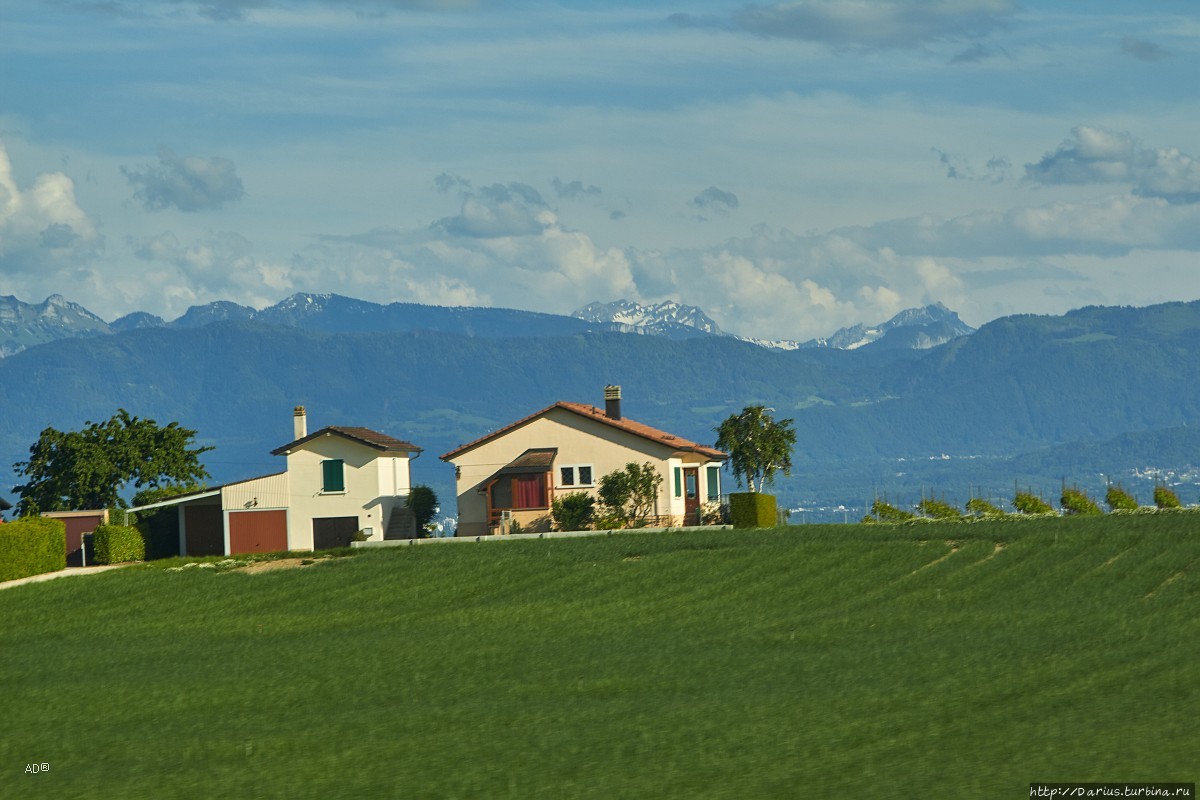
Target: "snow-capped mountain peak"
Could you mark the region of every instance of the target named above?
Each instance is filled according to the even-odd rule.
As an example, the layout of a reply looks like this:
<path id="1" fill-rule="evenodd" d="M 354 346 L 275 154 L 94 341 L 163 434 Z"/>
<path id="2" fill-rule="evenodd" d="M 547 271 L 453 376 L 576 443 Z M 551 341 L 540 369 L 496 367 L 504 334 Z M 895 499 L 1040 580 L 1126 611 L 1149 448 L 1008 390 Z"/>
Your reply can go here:
<path id="1" fill-rule="evenodd" d="M 719 326 L 700 309 L 673 301 L 666 301 L 651 305 L 644 305 L 624 299 L 606 303 L 594 302 L 574 312 L 571 316 L 593 323 L 611 324 L 623 331 L 662 335 L 679 335 L 687 329 L 714 335 L 724 335 Z"/>

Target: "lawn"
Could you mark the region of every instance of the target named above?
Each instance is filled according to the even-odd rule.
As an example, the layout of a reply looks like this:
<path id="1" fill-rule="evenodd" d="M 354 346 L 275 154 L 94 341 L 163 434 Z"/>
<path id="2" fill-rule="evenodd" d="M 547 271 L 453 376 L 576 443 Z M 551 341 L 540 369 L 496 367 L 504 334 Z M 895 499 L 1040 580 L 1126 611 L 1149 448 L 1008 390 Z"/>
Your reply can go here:
<path id="1" fill-rule="evenodd" d="M 1178 514 L 922 526 L 801 526 L 771 531 L 610 535 L 586 539 L 456 543 L 367 551 L 294 569 L 253 574 L 155 564 L 0 591 L 0 674 L 5 692 L 0 740 L 0 795 L 25 798 L 485 797 L 490 798 L 1019 798 L 1034 781 L 1195 781 L 1200 770 L 1200 515 Z M 50 770 L 27 775 L 27 765 L 45 763 Z"/>

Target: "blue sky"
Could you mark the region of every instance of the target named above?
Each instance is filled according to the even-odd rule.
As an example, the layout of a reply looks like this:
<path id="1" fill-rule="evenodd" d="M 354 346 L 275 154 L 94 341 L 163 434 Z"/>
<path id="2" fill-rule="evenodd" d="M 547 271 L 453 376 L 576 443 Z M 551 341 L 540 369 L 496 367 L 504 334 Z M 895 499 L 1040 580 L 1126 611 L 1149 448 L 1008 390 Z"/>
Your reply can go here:
<path id="1" fill-rule="evenodd" d="M 440 0 L 7 0 L 0 8 L 0 293 L 33 302 L 57 292 L 109 319 L 139 309 L 174 318 L 191 305 L 224 298 L 262 307 L 295 292 L 333 292 L 375 301 L 502 306 L 565 314 L 594 300 L 680 301 L 702 307 L 728 332 L 774 338 L 808 339 L 856 322 L 878 322 L 907 307 L 941 301 L 975 325 L 1011 313 L 1059 313 L 1078 306 L 1200 299 L 1200 11 L 1193 2 L 1014 2 L 1010 0 L 802 0 L 798 2 L 589 3 Z"/>

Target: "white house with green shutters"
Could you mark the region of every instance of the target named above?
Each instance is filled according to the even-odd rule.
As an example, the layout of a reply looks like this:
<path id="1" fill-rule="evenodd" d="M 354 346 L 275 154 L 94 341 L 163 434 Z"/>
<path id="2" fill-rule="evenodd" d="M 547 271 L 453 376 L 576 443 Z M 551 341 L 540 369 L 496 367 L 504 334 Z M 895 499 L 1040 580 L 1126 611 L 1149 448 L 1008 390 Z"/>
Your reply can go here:
<path id="1" fill-rule="evenodd" d="M 409 462 L 422 451 L 417 446 L 364 427 L 329 426 L 308 434 L 306 409 L 299 405 L 293 412 L 293 440 L 271 452 L 286 457 L 286 471 L 201 490 L 131 510 L 137 512 L 173 507 L 178 511 L 179 553 L 189 555 L 213 555 L 292 550 L 318 550 L 347 546 L 360 531 L 371 540 L 414 537 L 417 533 L 406 502 L 412 487 Z"/>

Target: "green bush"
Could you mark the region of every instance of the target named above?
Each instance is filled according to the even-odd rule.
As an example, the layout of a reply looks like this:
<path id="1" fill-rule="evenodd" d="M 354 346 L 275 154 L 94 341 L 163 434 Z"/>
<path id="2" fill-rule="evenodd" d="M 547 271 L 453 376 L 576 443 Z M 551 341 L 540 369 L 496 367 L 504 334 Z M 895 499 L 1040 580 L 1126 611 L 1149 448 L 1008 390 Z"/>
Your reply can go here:
<path id="1" fill-rule="evenodd" d="M 1004 511 L 991 503 L 981 498 L 971 498 L 966 505 L 966 511 L 972 514 L 985 517 L 989 517 L 1004 516 Z"/>
<path id="2" fill-rule="evenodd" d="M 1106 492 L 1105 502 L 1112 511 L 1123 510 L 1137 510 L 1139 507 L 1137 500 L 1130 494 L 1122 488 L 1116 485 L 1109 485 Z"/>
<path id="3" fill-rule="evenodd" d="M 594 518 L 594 526 L 596 530 L 618 530 L 626 527 L 625 521 L 622 517 L 611 514 L 604 514 Z"/>
<path id="4" fill-rule="evenodd" d="M 562 531 L 586 530 L 591 528 L 595 511 L 595 498 L 585 492 L 572 492 L 552 500 L 552 515 L 556 529 Z"/>
<path id="5" fill-rule="evenodd" d="M 918 510 L 923 514 L 935 519 L 960 519 L 962 515 L 956 508 L 943 501 L 936 500 L 932 498 L 923 498 L 918 506 Z"/>
<path id="6" fill-rule="evenodd" d="M 111 564 L 145 560 L 145 544 L 141 531 L 132 526 L 110 525 L 97 526 L 93 534 L 93 539 L 96 562 L 100 564 Z"/>
<path id="7" fill-rule="evenodd" d="M 1017 492 L 1013 501 L 1013 506 L 1018 512 L 1026 514 L 1045 514 L 1052 513 L 1054 510 L 1052 506 L 1036 495 L 1030 492 Z"/>
<path id="8" fill-rule="evenodd" d="M 1160 509 L 1166 509 L 1181 508 L 1181 503 L 1176 493 L 1164 485 L 1155 486 L 1154 493 L 1154 501 L 1156 506 Z"/>
<path id="9" fill-rule="evenodd" d="M 1064 488 L 1061 498 L 1061 506 L 1068 514 L 1077 515 L 1099 515 L 1103 513 L 1097 504 L 1084 492 L 1076 487 Z"/>
<path id="10" fill-rule="evenodd" d="M 870 514 L 876 519 L 882 522 L 896 523 L 911 520 L 915 518 L 915 514 L 901 509 L 891 505 L 884 501 L 877 498 L 873 503 L 870 510 Z"/>
<path id="11" fill-rule="evenodd" d="M 776 498 L 772 495 L 752 492 L 734 493 L 729 495 L 729 502 L 730 512 L 733 528 L 764 528 L 775 527 L 777 523 Z"/>
<path id="12" fill-rule="evenodd" d="M 417 531 L 418 538 L 426 538 L 431 534 L 430 525 L 439 508 L 438 498 L 434 490 L 425 485 L 417 485 L 412 487 L 406 501 L 406 505 L 413 515 Z"/>
<path id="13" fill-rule="evenodd" d="M 0 582 L 64 569 L 66 564 L 65 524 L 60 520 L 34 516 L 22 518 L 14 522 L 0 525 Z"/>

